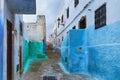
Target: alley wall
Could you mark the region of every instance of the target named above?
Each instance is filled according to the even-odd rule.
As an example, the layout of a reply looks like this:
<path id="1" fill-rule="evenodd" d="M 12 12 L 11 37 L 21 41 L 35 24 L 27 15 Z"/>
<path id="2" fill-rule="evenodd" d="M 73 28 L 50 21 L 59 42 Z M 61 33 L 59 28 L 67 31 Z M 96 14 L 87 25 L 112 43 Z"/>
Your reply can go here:
<path id="1" fill-rule="evenodd" d="M 67 0 L 69 2 L 65 2 L 65 4 L 62 9 L 60 14 L 57 16 L 61 18 L 62 15 L 64 15 L 64 19 L 63 22 L 65 25 L 66 26 L 61 25 L 57 26 L 55 26 L 57 29 L 57 34 L 56 38 L 58 39 L 55 39 L 57 43 L 57 48 L 61 50 L 62 37 L 64 37 L 65 38 L 68 34 L 69 30 L 73 29 L 74 25 L 76 28 L 76 29 L 80 29 L 79 22 L 82 18 L 84 16 L 86 16 L 86 28 L 84 28 L 85 32 L 86 35 L 83 37 L 87 37 L 87 46 L 86 44 L 87 49 L 86 51 L 88 55 L 88 71 L 92 76 L 97 78 L 99 80 L 118 80 L 120 79 L 119 74 L 120 74 L 119 67 L 120 60 L 119 59 L 120 54 L 119 51 L 120 42 L 118 41 L 120 40 L 119 37 L 120 31 L 119 33 L 120 21 L 120 14 L 119 16 L 120 10 L 119 12 L 120 5 L 119 7 L 120 1 L 116 0 L 112 1 L 108 0 L 100 0 L 98 3 L 98 0 L 81 0 L 77 6 L 78 7 L 74 7 L 74 0 L 69 1 Z M 106 4 L 106 25 L 103 26 L 99 28 L 95 29 L 95 11 L 100 8 L 100 7 L 105 4 Z M 66 13 L 69 6 L 69 18 L 66 17 Z M 71 36 L 71 37 L 75 38 L 72 36 Z M 79 35 L 78 37 L 80 37 Z M 84 41 L 83 42 L 84 44 Z"/>
<path id="2" fill-rule="evenodd" d="M 8 26 L 7 25 L 7 20 L 11 22 L 12 24 L 12 56 L 13 54 L 12 59 L 12 67 L 13 65 L 12 70 L 12 79 L 15 80 L 19 77 L 19 74 L 16 69 L 17 69 L 17 65 L 19 64 L 19 45 L 22 45 L 22 42 L 21 44 L 19 38 L 20 40 L 19 32 L 20 34 L 20 22 L 23 23 L 22 20 L 22 16 L 21 15 L 17 15 L 16 13 L 16 15 L 10 11 L 9 6 L 8 8 L 8 4 L 5 0 L 4 5 L 4 11 L 3 9 L 4 17 L 4 26 L 3 24 L 4 28 L 4 33 L 3 48 L 3 80 L 7 80 L 7 71 L 8 73 L 7 68 L 7 27 L 10 27 Z"/>

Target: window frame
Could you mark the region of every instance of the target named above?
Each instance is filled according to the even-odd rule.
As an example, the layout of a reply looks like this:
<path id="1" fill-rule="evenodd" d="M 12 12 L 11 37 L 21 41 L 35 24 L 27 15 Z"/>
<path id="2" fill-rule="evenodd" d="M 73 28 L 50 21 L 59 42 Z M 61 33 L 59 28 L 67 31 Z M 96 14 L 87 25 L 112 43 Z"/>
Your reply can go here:
<path id="1" fill-rule="evenodd" d="M 95 20 L 94 25 L 95 23 L 95 29 L 97 29 L 105 26 L 106 24 L 107 19 L 107 15 L 106 11 L 107 13 L 106 7 L 106 3 L 104 3 L 104 4 L 97 9 L 96 8 L 95 15 Z"/>
<path id="2" fill-rule="evenodd" d="M 86 29 L 87 26 L 85 25 L 87 25 L 86 20 L 86 16 L 82 16 L 81 20 L 80 18 L 78 25 L 80 30 L 81 29 Z"/>

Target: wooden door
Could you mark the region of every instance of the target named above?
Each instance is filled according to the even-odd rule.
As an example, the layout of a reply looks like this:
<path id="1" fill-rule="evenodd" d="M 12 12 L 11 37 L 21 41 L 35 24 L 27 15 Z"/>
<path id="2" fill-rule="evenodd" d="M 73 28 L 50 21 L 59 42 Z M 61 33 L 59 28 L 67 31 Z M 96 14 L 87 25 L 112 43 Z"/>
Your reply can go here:
<path id="1" fill-rule="evenodd" d="M 22 47 L 21 46 L 19 47 L 20 51 L 19 61 L 20 63 L 20 76 L 22 73 Z"/>
<path id="2" fill-rule="evenodd" d="M 20 77 L 22 74 L 23 70 L 22 57 L 22 45 L 21 47 L 22 42 L 23 38 L 22 40 L 23 34 L 22 22 L 20 22 L 20 40 L 18 41 L 20 41 L 19 45 L 20 43 L 19 50 L 19 55 L 20 53 L 19 57 L 20 69 Z"/>
<path id="3" fill-rule="evenodd" d="M 7 20 L 7 80 L 12 80 L 12 23 L 11 22 Z"/>

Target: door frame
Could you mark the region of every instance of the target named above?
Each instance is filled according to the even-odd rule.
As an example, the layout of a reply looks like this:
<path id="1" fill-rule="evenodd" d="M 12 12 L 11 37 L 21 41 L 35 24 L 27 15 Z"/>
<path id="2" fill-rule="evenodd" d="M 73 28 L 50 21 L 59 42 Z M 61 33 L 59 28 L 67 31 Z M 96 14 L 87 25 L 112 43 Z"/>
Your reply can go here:
<path id="1" fill-rule="evenodd" d="M 13 42 L 14 44 L 13 40 L 12 29 L 13 31 L 13 26 L 12 22 L 7 19 L 7 23 L 6 21 L 7 27 L 7 80 L 12 80 L 13 74 L 13 44 L 14 46 Z"/>
<path id="2" fill-rule="evenodd" d="M 23 48 L 21 44 L 23 43 L 21 42 L 23 42 L 21 38 L 23 37 L 23 28 L 21 20 L 20 22 L 19 29 L 20 27 L 19 32 L 20 30 L 19 37 L 19 45 L 20 43 L 19 48 L 19 62 L 20 74 L 19 72 L 20 76 L 21 76 L 23 72 L 23 57 L 22 59 L 23 55 L 22 53 L 24 52 L 22 52 Z"/>

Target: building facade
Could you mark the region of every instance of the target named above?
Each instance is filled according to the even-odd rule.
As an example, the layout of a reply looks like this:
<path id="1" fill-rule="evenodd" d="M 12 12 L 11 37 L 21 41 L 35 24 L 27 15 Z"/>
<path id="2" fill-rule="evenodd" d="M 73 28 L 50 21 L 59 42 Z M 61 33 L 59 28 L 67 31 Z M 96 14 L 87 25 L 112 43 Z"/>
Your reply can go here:
<path id="1" fill-rule="evenodd" d="M 26 23 L 26 29 L 28 34 L 27 37 L 28 35 L 28 40 L 31 41 L 41 41 L 46 40 L 46 23 L 45 16 L 43 15 L 39 15 L 38 14 L 36 23 Z M 36 33 L 36 34 L 35 35 L 35 33 Z"/>
<path id="2" fill-rule="evenodd" d="M 118 77 L 120 73 L 119 69 L 120 67 L 118 66 L 120 62 L 119 57 L 120 56 L 119 51 L 120 50 L 119 46 L 120 40 L 119 36 L 120 32 L 120 24 L 119 5 L 120 1 L 116 0 L 112 1 L 108 0 L 99 0 L 101 1 L 95 0 L 64 0 L 61 9 L 55 24 L 56 24 L 54 29 L 55 39 L 55 43 L 56 47 L 59 51 L 60 53 L 61 48 L 61 44 L 64 39 L 68 33 L 69 30 L 73 29 L 77 29 L 84 30 L 85 35 L 82 37 L 86 37 L 86 43 L 85 47 L 87 48 L 86 53 L 87 53 L 88 65 L 87 63 L 88 69 L 88 73 L 94 77 L 95 77 L 100 80 L 119 80 L 120 78 L 120 77 Z M 75 36 L 71 36 L 73 39 L 74 37 Z M 76 36 L 80 37 L 78 34 Z M 74 41 L 75 43 L 77 42 L 75 41 Z M 84 44 L 84 41 L 83 42 Z"/>
<path id="3" fill-rule="evenodd" d="M 67 33 L 70 29 L 85 29 L 89 27 L 90 26 L 94 25 L 95 26 L 96 29 L 97 31 L 97 27 L 99 31 L 99 29 L 100 28 L 98 27 L 102 25 L 102 22 L 101 23 L 101 25 L 99 24 L 98 25 L 100 25 L 98 26 L 96 26 L 95 25 L 97 25 L 97 23 L 99 23 L 100 23 L 99 20 L 100 20 L 99 17 L 101 16 L 98 16 L 97 16 L 97 10 L 98 10 L 98 15 L 100 14 L 101 9 L 99 10 L 97 9 L 102 8 L 100 7 L 106 8 L 105 12 L 103 8 L 103 13 L 105 13 L 102 15 L 106 14 L 105 17 L 106 18 L 104 22 L 103 23 L 104 25 L 108 25 L 113 23 L 119 21 L 120 17 L 118 13 L 119 13 L 118 7 L 119 9 L 118 1 L 110 2 L 112 1 L 102 0 L 98 2 L 97 0 L 85 0 L 87 1 L 81 0 L 82 1 L 78 0 L 65 0 L 65 1 L 63 0 L 58 16 L 58 19 L 57 17 L 56 22 L 54 28 L 54 32 L 56 39 L 57 45 L 56 45 L 59 49 L 61 45 L 61 43 L 65 37 Z M 115 5 L 116 5 L 116 7 L 111 7 Z M 96 15 L 98 18 L 98 21 L 97 19 L 96 17 L 95 19 Z M 79 24 L 81 23 L 83 22 L 83 24 Z M 114 17 L 112 16 L 113 14 L 114 16 Z M 60 21 L 57 20 L 60 19 Z"/>
<path id="4" fill-rule="evenodd" d="M 25 23 L 24 34 L 26 34 L 24 37 L 24 50 L 23 54 L 24 53 L 23 57 L 24 65 L 24 69 L 26 72 L 31 61 L 33 61 L 35 59 L 41 59 L 45 58 L 45 59 L 47 58 L 45 54 L 46 52 L 46 20 L 44 15 L 39 15 L 38 14 L 37 19 L 35 23 Z"/>
<path id="5" fill-rule="evenodd" d="M 22 65 L 23 67 L 23 61 L 22 57 L 23 53 L 23 30 L 24 24 L 23 26 L 24 22 L 23 24 L 22 14 L 35 14 L 36 8 L 36 1 L 31 0 L 29 3 L 29 1 L 21 0 L 20 1 L 14 0 L 0 0 L 0 21 L 1 25 L 0 30 L 1 30 L 0 43 L 2 40 L 2 44 L 0 44 L 0 52 L 1 50 L 0 55 L 1 53 L 0 60 L 0 80 L 18 80 L 22 74 L 23 70 Z M 30 6 L 27 5 L 32 5 Z"/>

